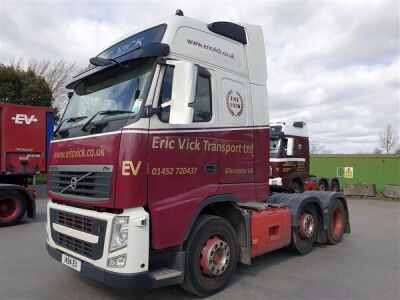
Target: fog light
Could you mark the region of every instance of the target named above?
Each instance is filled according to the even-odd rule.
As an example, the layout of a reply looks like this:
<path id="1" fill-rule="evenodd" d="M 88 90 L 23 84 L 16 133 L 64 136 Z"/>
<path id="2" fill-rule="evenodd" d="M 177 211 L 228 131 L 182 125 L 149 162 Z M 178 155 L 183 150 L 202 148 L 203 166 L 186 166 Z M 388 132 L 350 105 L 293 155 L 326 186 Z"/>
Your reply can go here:
<path id="1" fill-rule="evenodd" d="M 126 261 L 127 255 L 125 254 L 111 258 L 108 259 L 108 267 L 112 267 L 119 268 L 125 267 L 126 263 Z"/>

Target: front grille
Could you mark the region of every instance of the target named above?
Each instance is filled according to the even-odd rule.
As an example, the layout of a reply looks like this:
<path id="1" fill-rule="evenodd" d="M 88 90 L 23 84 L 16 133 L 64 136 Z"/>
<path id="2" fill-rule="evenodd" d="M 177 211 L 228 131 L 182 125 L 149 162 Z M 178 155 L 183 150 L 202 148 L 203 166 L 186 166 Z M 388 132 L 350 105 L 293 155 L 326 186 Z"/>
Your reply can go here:
<path id="1" fill-rule="evenodd" d="M 57 232 L 56 234 L 56 238 L 55 243 L 58 245 L 87 257 L 92 258 L 93 256 L 93 244 L 83 241 L 80 240 L 76 238 Z"/>
<path id="2" fill-rule="evenodd" d="M 49 190 L 53 193 L 65 197 L 73 198 L 91 201 L 105 201 L 110 198 L 112 175 L 112 166 L 72 166 L 53 166 L 49 168 L 49 183 L 50 181 Z"/>
<path id="3" fill-rule="evenodd" d="M 56 224 L 57 223 L 64 226 L 82 231 L 90 233 L 92 232 L 92 218 L 77 215 L 68 213 L 66 212 L 58 211 Z"/>
<path id="4" fill-rule="evenodd" d="M 68 212 L 54 209 L 50 209 L 50 217 L 51 233 L 53 241 L 58 245 L 93 260 L 100 259 L 103 254 L 104 243 L 107 224 L 106 220 L 97 219 Z M 73 229 L 94 235 L 98 237 L 98 242 L 95 244 L 84 241 L 73 236 L 67 235 L 54 229 L 53 224 L 58 224 Z"/>

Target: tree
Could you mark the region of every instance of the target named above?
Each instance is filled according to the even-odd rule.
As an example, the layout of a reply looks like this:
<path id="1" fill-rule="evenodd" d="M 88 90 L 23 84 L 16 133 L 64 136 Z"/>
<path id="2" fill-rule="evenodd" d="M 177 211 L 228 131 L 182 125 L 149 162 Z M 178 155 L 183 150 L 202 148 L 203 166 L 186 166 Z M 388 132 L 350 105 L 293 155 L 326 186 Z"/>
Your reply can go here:
<path id="1" fill-rule="evenodd" d="M 376 154 L 382 154 L 382 149 L 381 149 L 377 147 L 375 148 L 373 153 Z"/>
<path id="2" fill-rule="evenodd" d="M 28 70 L 33 71 L 36 75 L 44 78 L 47 82 L 49 86 L 53 96 L 54 102 L 53 106 L 63 111 L 65 107 L 68 100 L 67 93 L 68 91 L 65 86 L 71 77 L 77 72 L 77 68 L 75 63 L 70 63 L 63 60 L 52 61 L 48 60 L 30 60 L 28 63 Z"/>
<path id="3" fill-rule="evenodd" d="M 318 140 L 310 139 L 310 153 L 313 154 L 322 153 L 326 152 L 326 147 L 319 142 Z"/>
<path id="4" fill-rule="evenodd" d="M 38 106 L 44 106 L 49 107 L 52 103 L 52 93 L 48 84 L 45 79 L 36 75 L 32 70 L 25 71 L 18 67 L 10 66 L 5 66 L 0 63 L 0 102 Z"/>
<path id="5" fill-rule="evenodd" d="M 399 138 L 398 134 L 395 129 L 390 125 L 392 124 L 387 124 L 384 129 L 380 132 L 380 146 L 385 152 L 386 150 L 386 154 L 390 154 L 392 151 L 396 146 Z"/>

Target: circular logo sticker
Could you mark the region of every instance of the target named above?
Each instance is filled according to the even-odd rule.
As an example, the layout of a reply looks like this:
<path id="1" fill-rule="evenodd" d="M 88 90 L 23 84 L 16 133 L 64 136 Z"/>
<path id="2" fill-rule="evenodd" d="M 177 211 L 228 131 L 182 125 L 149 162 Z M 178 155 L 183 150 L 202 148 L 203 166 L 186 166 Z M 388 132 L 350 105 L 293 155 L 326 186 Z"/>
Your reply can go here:
<path id="1" fill-rule="evenodd" d="M 242 115 L 244 107 L 244 102 L 242 97 L 238 91 L 229 90 L 226 97 L 226 102 L 227 108 L 230 114 L 235 117 L 239 117 Z"/>

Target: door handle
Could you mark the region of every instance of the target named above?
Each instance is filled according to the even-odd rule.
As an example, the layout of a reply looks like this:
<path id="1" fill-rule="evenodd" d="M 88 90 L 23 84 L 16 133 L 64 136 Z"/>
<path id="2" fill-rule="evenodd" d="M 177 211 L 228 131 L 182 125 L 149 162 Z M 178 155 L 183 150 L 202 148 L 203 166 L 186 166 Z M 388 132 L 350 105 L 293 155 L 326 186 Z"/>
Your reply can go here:
<path id="1" fill-rule="evenodd" d="M 205 165 L 205 172 L 209 174 L 212 174 L 217 173 L 217 165 Z"/>

